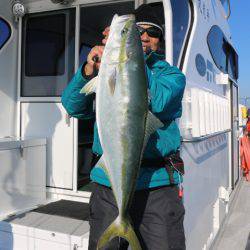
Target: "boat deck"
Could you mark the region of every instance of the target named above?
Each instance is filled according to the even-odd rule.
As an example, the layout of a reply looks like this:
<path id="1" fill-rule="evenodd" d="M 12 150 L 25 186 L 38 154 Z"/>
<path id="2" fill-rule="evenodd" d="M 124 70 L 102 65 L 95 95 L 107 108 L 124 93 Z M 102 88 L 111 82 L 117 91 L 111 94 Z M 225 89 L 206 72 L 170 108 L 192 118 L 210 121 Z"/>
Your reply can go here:
<path id="1" fill-rule="evenodd" d="M 227 217 L 223 227 L 220 232 L 214 245 L 211 250 L 250 250 L 250 183 L 244 180 L 236 197 L 229 212 L 229 216 Z"/>
<path id="2" fill-rule="evenodd" d="M 71 201 L 61 200 L 38 208 L 6 220 L 0 225 L 0 230 L 7 232 L 9 232 L 9 235 L 16 234 L 9 240 L 4 240 L 9 244 L 5 246 L 4 250 L 19 249 L 14 247 L 20 242 L 17 236 L 20 235 L 26 235 L 29 243 L 29 249 L 47 249 L 60 250 L 69 249 L 67 246 L 78 245 L 80 250 L 87 250 L 89 230 L 88 218 L 89 220 L 88 204 Z M 250 182 L 244 181 L 240 183 L 239 188 L 236 192 L 227 217 L 213 245 L 209 250 L 250 250 Z M 52 243 L 57 245 L 47 245 Z M 37 244 L 42 246 L 39 248 Z M 75 249 L 73 246 L 70 249 Z M 199 249 L 191 249 L 194 250 L 201 250 Z M 0 249 L 2 247 L 0 243 Z M 46 243 L 46 248 L 44 247 Z"/>
<path id="3" fill-rule="evenodd" d="M 89 225 L 88 221 L 89 217 L 89 212 L 88 204 L 73 201 L 59 200 L 33 210 L 10 218 L 5 220 L 0 223 L 0 250 L 27 249 L 37 249 L 42 250 L 46 249 L 51 250 L 77 249 L 82 250 L 87 249 L 89 230 Z"/>

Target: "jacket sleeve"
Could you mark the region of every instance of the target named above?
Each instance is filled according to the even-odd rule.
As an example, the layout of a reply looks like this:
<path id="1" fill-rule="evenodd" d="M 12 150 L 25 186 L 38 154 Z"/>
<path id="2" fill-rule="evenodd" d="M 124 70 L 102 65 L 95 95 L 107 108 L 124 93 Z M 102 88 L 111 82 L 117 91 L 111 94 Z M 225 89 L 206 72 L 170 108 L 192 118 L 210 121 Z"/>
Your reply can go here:
<path id="1" fill-rule="evenodd" d="M 186 82 L 184 74 L 176 67 L 172 67 L 165 61 L 159 61 L 150 68 L 146 64 L 146 71 L 147 71 L 150 96 L 150 109 L 157 117 L 163 121 L 169 120 L 173 120 L 180 117 L 182 112 L 182 99 Z"/>
<path id="2" fill-rule="evenodd" d="M 61 97 L 62 104 L 69 115 L 80 119 L 89 119 L 94 117 L 95 115 L 93 108 L 93 101 L 95 97 L 94 93 L 90 95 L 81 94 L 80 91 L 84 85 L 89 81 L 83 77 L 81 72 L 82 68 L 82 66 L 81 66 L 76 73 L 73 78 L 68 85 L 64 90 L 62 94 L 62 99 Z"/>

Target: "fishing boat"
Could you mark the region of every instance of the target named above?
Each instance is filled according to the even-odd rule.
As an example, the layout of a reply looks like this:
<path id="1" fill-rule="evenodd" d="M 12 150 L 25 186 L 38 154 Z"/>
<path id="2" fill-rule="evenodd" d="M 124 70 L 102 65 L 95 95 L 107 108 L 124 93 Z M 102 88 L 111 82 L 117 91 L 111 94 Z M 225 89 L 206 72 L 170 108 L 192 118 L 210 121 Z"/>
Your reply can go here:
<path id="1" fill-rule="evenodd" d="M 148 3 L 154 8 L 165 29 L 165 53 L 167 62 L 181 69 L 186 76 L 187 83 L 183 101 L 183 116 L 178 122 L 182 136 L 181 155 L 185 163 L 186 173 L 184 177 L 185 230 L 187 250 L 210 249 L 226 218 L 241 181 L 239 165 L 239 136 L 238 75 L 238 56 L 232 41 L 228 20 L 231 11 L 230 1 L 220 0 L 114 0 L 1 0 L 0 5 L 0 165 L 0 250 L 45 250 L 86 250 L 88 246 L 89 227 L 88 220 L 88 204 L 92 187 L 89 174 L 95 160 L 91 151 L 94 119 L 76 119 L 68 115 L 61 104 L 61 94 L 78 68 L 86 59 L 87 54 L 94 45 L 101 43 L 103 29 L 108 26 L 114 14 L 120 15 L 130 13 L 141 4 Z"/>

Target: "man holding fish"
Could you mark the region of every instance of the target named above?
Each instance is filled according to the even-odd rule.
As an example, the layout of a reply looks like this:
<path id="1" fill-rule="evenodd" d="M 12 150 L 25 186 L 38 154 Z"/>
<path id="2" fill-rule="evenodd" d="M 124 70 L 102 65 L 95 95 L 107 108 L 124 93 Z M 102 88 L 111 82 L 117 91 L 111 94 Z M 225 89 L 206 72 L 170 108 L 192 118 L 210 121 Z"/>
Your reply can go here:
<path id="1" fill-rule="evenodd" d="M 100 249 L 127 249 L 129 244 L 132 250 L 150 250 L 185 249 L 185 240 L 183 222 L 185 212 L 182 201 L 182 190 L 181 186 L 183 170 L 182 162 L 179 156 L 180 134 L 175 119 L 181 116 L 181 102 L 185 86 L 185 77 L 177 68 L 169 65 L 160 50 L 164 40 L 163 28 L 153 10 L 149 5 L 143 4 L 135 11 L 134 15 L 114 16 L 111 26 L 105 29 L 103 42 L 104 46 L 96 46 L 90 51 L 86 63 L 82 65 L 62 95 L 62 103 L 69 114 L 80 119 L 87 119 L 96 116 L 93 150 L 100 158 L 96 165 L 91 172 L 91 180 L 95 183 L 90 200 L 90 227 L 89 250 Z M 96 98 L 96 111 L 93 110 L 93 102 Z"/>

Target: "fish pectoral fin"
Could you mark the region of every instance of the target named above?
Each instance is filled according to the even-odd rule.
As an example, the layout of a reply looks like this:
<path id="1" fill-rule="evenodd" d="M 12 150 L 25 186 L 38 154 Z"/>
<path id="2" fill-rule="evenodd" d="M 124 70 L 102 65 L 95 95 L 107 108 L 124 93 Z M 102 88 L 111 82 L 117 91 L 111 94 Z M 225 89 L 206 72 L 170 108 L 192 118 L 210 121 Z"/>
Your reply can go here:
<path id="1" fill-rule="evenodd" d="M 114 94 L 116 83 L 116 68 L 114 68 L 110 76 L 109 77 L 108 82 L 111 95 L 115 95 Z"/>
<path id="2" fill-rule="evenodd" d="M 146 147 L 148 140 L 151 134 L 152 134 L 158 129 L 164 126 L 164 124 L 153 114 L 149 111 L 148 114 L 146 124 L 146 128 L 144 142 L 144 148 Z"/>
<path id="3" fill-rule="evenodd" d="M 146 125 L 146 133 L 150 135 L 156 131 L 158 129 L 164 126 L 164 124 L 153 114 L 151 113 L 153 112 L 148 111 L 148 113 Z"/>
<path id="4" fill-rule="evenodd" d="M 98 82 L 98 76 L 97 76 L 93 78 L 81 89 L 80 93 L 82 93 L 80 94 L 85 93 L 87 95 L 91 94 L 92 93 L 96 92 L 96 90 Z"/>
<path id="5" fill-rule="evenodd" d="M 104 156 L 102 156 L 96 164 L 96 166 L 100 167 L 101 168 L 106 172 L 107 172 L 106 168 L 107 170 L 106 165 L 104 160 Z"/>

